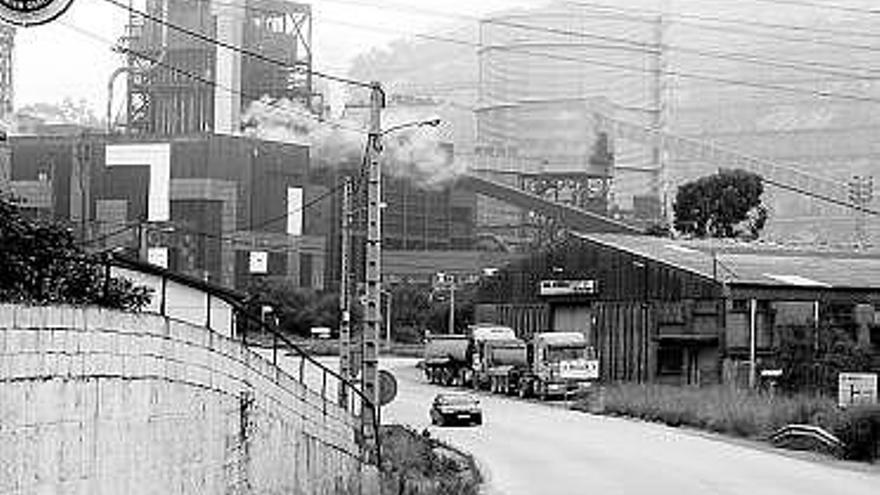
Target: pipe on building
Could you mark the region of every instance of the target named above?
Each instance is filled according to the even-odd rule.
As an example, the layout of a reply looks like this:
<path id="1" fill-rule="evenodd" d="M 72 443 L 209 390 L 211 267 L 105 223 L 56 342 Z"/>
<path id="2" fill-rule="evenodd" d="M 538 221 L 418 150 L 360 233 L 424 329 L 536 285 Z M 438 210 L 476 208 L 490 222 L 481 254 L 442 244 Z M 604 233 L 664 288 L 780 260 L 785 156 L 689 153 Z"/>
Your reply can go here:
<path id="1" fill-rule="evenodd" d="M 750 331 L 749 354 L 749 388 L 755 388 L 757 375 L 756 356 L 757 312 L 757 300 L 753 298 L 754 299 L 750 299 L 750 322 L 749 327 Z"/>

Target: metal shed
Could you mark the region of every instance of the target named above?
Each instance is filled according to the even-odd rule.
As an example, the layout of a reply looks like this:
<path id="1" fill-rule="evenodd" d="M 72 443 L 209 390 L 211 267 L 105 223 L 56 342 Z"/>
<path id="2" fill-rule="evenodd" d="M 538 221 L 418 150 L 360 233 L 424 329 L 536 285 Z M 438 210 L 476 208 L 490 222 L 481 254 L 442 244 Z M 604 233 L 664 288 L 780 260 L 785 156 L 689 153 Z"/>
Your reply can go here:
<path id="1" fill-rule="evenodd" d="M 581 331 L 600 353 L 602 379 L 647 382 L 652 381 L 688 384 L 706 384 L 735 380 L 752 381 L 762 362 L 772 355 L 776 346 L 775 327 L 786 324 L 815 324 L 820 318 L 851 327 L 858 341 L 879 346 L 874 325 L 876 308 L 880 307 L 880 253 L 845 252 L 719 240 L 703 241 L 614 234 L 572 234 L 557 244 L 508 266 L 483 282 L 478 295 L 477 320 L 509 324 L 523 337 L 539 331 Z"/>

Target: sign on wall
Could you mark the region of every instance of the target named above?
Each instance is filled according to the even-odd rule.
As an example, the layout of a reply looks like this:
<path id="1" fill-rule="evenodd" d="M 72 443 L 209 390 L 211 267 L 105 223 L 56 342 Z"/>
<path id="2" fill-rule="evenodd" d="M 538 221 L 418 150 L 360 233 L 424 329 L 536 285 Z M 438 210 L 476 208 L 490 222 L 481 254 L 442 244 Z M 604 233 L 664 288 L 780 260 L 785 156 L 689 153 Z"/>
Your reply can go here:
<path id="1" fill-rule="evenodd" d="M 167 269 L 169 265 L 169 261 L 168 248 L 164 247 L 149 247 L 147 251 L 147 259 L 150 264 L 156 265 L 161 267 Z"/>
<path id="2" fill-rule="evenodd" d="M 544 296 L 567 295 L 590 295 L 598 293 L 598 285 L 596 280 L 542 280 L 539 285 L 539 295 Z"/>
<path id="3" fill-rule="evenodd" d="M 297 236 L 302 235 L 303 227 L 303 189 L 300 187 L 287 188 L 287 234 Z"/>
<path id="4" fill-rule="evenodd" d="M 851 405 L 868 404 L 877 404 L 878 375 L 874 373 L 839 373 L 839 407 L 846 407 Z"/>
<path id="5" fill-rule="evenodd" d="M 251 251 L 249 259 L 249 272 L 252 274 L 268 274 L 268 252 L 262 251 Z"/>

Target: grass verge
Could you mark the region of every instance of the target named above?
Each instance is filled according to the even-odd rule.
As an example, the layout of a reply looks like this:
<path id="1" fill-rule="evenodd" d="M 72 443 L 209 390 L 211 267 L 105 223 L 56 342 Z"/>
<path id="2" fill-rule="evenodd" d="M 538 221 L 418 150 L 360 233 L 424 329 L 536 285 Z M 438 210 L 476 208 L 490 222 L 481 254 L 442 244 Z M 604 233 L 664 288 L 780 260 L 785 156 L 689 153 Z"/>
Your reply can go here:
<path id="1" fill-rule="evenodd" d="M 734 436 L 758 439 L 764 439 L 780 428 L 790 424 L 806 424 L 819 426 L 837 435 L 846 445 L 844 456 L 851 459 L 871 460 L 876 458 L 880 433 L 880 408 L 875 406 L 840 410 L 834 400 L 827 397 L 806 394 L 788 395 L 763 393 L 723 386 L 711 387 L 684 387 L 650 384 L 618 384 L 605 387 L 602 411 L 606 414 L 628 416 L 675 426 L 688 426 Z M 573 406 L 577 409 L 595 411 L 595 405 L 585 401 L 579 401 Z"/>
<path id="2" fill-rule="evenodd" d="M 408 495 L 412 494 L 427 495 L 476 495 L 481 481 L 479 472 L 472 457 L 450 446 L 401 425 L 382 426 L 381 434 L 382 456 L 383 462 L 381 484 L 381 493 L 385 494 Z"/>

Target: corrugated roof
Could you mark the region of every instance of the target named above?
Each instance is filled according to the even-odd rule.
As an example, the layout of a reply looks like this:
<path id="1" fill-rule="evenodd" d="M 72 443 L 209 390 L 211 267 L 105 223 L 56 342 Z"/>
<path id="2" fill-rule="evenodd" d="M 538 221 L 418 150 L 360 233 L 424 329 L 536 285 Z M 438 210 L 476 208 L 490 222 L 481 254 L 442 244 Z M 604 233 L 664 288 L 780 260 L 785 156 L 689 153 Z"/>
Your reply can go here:
<path id="1" fill-rule="evenodd" d="M 632 253 L 711 278 L 716 277 L 730 284 L 755 284 L 784 287 L 835 288 L 861 288 L 880 289 L 880 253 L 854 252 L 808 249 L 769 244 L 736 242 L 728 240 L 686 240 L 657 237 L 614 234 L 583 234 L 575 233 L 576 237 Z"/>

